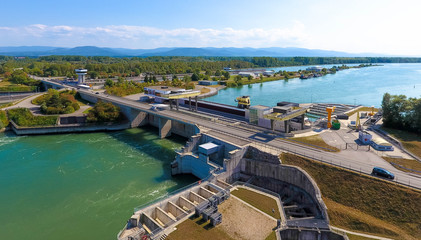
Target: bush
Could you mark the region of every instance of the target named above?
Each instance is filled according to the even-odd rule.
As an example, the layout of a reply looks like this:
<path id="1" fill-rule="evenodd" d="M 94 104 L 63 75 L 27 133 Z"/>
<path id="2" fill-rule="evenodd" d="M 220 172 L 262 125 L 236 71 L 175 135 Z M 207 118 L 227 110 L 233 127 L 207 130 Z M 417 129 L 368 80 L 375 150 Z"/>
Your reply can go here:
<path id="1" fill-rule="evenodd" d="M 53 89 L 49 89 L 47 93 L 43 95 L 36 98 L 32 101 L 34 104 L 41 105 L 41 112 L 45 114 L 55 114 L 72 113 L 76 110 L 81 109 L 75 98 L 76 93 L 77 93 L 74 89 L 70 91 L 69 90 L 65 91 L 59 92 Z"/>
<path id="2" fill-rule="evenodd" d="M 90 122 L 116 122 L 121 121 L 123 116 L 122 115 L 119 108 L 111 103 L 107 103 L 100 101 L 99 100 L 89 112 L 87 117 L 87 121 Z"/>
<path id="3" fill-rule="evenodd" d="M 74 102 L 70 105 L 73 107 L 74 111 L 76 111 L 80 109 L 80 105 L 78 103 Z"/>
<path id="4" fill-rule="evenodd" d="M 6 112 L 2 110 L 0 110 L 0 129 L 7 127 L 9 124 L 9 120 L 8 120 Z"/>
<path id="5" fill-rule="evenodd" d="M 46 126 L 55 125 L 57 121 L 58 116 L 35 116 L 26 108 L 14 108 L 16 109 L 11 109 L 7 111 L 8 116 L 10 120 L 11 120 L 19 126 L 29 127 L 36 126 Z"/>
<path id="6" fill-rule="evenodd" d="M 238 86 L 237 83 L 231 81 L 227 81 L 229 82 L 226 82 L 226 86 L 229 87 L 237 87 Z"/>

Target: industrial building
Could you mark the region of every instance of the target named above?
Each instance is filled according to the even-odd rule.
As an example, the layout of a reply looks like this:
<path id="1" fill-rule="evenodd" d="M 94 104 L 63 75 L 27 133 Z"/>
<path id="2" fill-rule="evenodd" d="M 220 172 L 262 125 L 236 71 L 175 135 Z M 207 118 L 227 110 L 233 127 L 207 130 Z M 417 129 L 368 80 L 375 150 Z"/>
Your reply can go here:
<path id="1" fill-rule="evenodd" d="M 190 90 L 183 89 L 179 88 L 164 86 L 150 86 L 144 88 L 144 93 L 154 98 L 154 101 L 159 103 L 163 103 L 167 101 L 170 103 L 170 107 L 172 110 L 172 105 L 174 100 L 177 111 L 179 108 L 179 103 L 184 104 L 184 98 L 188 98 L 189 100 L 189 109 L 192 110 L 191 102 L 191 98 L 194 97 L 195 99 L 195 109 L 197 112 L 197 96 L 201 93 L 200 91 Z"/>
<path id="2" fill-rule="evenodd" d="M 321 72 L 323 69 L 323 67 L 319 66 L 311 66 L 313 67 L 309 67 L 305 70 L 308 71 Z"/>
<path id="3" fill-rule="evenodd" d="M 251 106 L 248 110 L 246 110 L 245 116 L 249 121 L 249 123 L 253 124 L 276 131 L 280 131 L 286 133 L 290 133 L 291 131 L 304 130 L 305 128 L 305 115 L 309 108 L 310 107 L 300 107 L 298 103 L 283 102 L 279 102 L 276 107 L 271 108 L 271 107 L 260 105 Z"/>
<path id="4" fill-rule="evenodd" d="M 381 138 L 373 138 L 370 144 L 373 148 L 379 151 L 393 151 L 394 149 L 392 145 L 393 144 L 391 144 L 385 140 Z"/>
<path id="5" fill-rule="evenodd" d="M 199 80 L 198 83 L 200 85 L 208 86 L 211 85 L 218 85 L 218 81 L 203 80 Z"/>

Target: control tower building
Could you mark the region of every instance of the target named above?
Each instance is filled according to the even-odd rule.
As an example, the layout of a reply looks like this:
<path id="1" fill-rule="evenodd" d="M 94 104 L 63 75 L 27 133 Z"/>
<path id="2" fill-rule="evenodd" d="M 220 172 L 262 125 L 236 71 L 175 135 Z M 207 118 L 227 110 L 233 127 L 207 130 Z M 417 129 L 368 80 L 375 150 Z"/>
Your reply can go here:
<path id="1" fill-rule="evenodd" d="M 85 76 L 87 73 L 87 69 L 75 69 L 75 71 L 78 76 L 78 84 L 85 84 Z"/>

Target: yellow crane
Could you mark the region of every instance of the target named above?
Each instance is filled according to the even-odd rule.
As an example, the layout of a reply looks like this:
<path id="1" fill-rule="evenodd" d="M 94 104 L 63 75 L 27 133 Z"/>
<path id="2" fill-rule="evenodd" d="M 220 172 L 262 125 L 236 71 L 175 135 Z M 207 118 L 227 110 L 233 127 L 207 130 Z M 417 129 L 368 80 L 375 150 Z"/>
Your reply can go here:
<path id="1" fill-rule="evenodd" d="M 250 106 L 250 97 L 248 96 L 241 96 L 239 97 L 238 97 L 234 100 L 238 103 L 237 107 L 242 109 L 246 108 L 247 110 Z"/>
<path id="2" fill-rule="evenodd" d="M 334 105 L 333 107 L 327 107 L 326 110 L 328 114 L 327 127 L 327 128 L 331 128 L 332 127 L 331 116 L 335 109 Z"/>

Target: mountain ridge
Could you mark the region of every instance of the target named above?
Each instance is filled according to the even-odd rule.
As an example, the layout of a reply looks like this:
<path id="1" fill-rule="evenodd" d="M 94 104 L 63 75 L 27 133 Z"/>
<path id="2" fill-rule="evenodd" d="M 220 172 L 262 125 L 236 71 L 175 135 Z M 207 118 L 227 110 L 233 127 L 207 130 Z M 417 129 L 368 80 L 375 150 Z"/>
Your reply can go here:
<path id="1" fill-rule="evenodd" d="M 386 55 L 367 53 L 351 53 L 336 51 L 289 47 L 283 48 L 279 47 L 257 48 L 252 48 L 248 47 L 242 48 L 226 47 L 222 48 L 210 47 L 197 48 L 191 47 L 178 47 L 176 48 L 166 47 L 151 49 L 110 48 L 91 46 L 80 46 L 72 48 L 41 46 L 22 46 L 18 47 L 0 47 L 0 55 L 9 56 L 24 56 L 33 57 L 57 55 L 101 56 L 118 57 L 138 57 L 161 56 L 180 56 L 203 57 L 294 57 L 298 56 L 307 57 L 385 57 Z"/>

